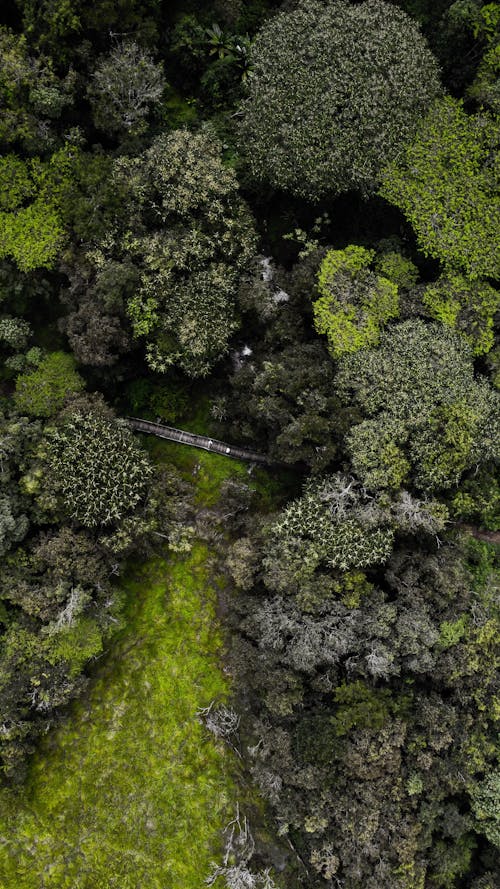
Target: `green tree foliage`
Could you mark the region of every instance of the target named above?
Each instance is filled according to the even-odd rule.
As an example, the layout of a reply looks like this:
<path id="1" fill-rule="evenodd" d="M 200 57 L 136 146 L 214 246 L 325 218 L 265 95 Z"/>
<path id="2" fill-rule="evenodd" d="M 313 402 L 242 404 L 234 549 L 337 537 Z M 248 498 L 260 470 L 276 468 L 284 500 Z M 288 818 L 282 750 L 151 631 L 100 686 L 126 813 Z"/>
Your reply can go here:
<path id="1" fill-rule="evenodd" d="M 340 476 L 333 477 L 308 483 L 301 498 L 291 503 L 273 526 L 271 534 L 280 548 L 296 551 L 301 562 L 312 560 L 317 564 L 323 562 L 329 566 L 346 570 L 352 567 L 363 568 L 371 564 L 385 561 L 391 553 L 394 536 L 392 530 L 384 525 L 383 517 L 378 520 L 371 507 L 367 512 L 361 495 L 354 481 Z M 304 543 L 297 553 L 297 543 L 300 539 Z"/>
<path id="2" fill-rule="evenodd" d="M 262 548 L 264 573 L 252 572 L 265 581 L 241 601 L 240 626 L 243 636 L 235 651 L 235 662 L 255 695 L 250 768 L 264 796 L 269 800 L 283 830 L 290 831 L 317 876 L 334 876 L 350 888 L 362 883 L 371 889 L 387 886 L 408 889 L 422 885 L 450 886 L 473 873 L 477 825 L 465 811 L 464 793 L 483 793 L 478 783 L 494 761 L 495 680 L 494 629 L 497 625 L 495 556 L 472 549 L 467 565 L 456 548 L 397 550 L 388 558 L 387 567 L 370 578 L 360 571 L 339 572 L 320 563 L 309 576 L 297 566 L 290 571 L 290 549 L 268 543 Z M 338 488 L 331 478 L 325 486 L 331 508 L 367 510 L 372 504 L 355 486 Z M 491 789 L 484 787 L 483 826 L 491 819 Z M 315 534 L 316 513 L 304 511 L 300 520 Z M 481 627 L 473 618 L 482 609 Z"/>
<path id="3" fill-rule="evenodd" d="M 32 333 L 31 325 L 25 320 L 21 318 L 4 317 L 0 319 L 0 340 L 7 344 L 11 348 L 16 350 L 24 348 L 27 344 L 28 340 Z"/>
<path id="4" fill-rule="evenodd" d="M 472 790 L 472 800 L 473 810 L 477 820 L 480 831 L 485 834 L 488 838 L 495 846 L 500 847 L 500 771 L 497 769 L 490 774 L 482 781 L 475 785 Z"/>
<path id="5" fill-rule="evenodd" d="M 4 724 L 9 727 L 0 740 L 0 756 L 5 774 L 15 780 L 22 778 L 24 757 L 32 748 L 33 739 L 53 722 L 56 710 L 81 693 L 87 682 L 81 671 L 88 662 L 102 651 L 104 636 L 116 627 L 120 603 L 110 585 L 111 560 L 110 554 L 98 549 L 94 540 L 82 532 L 74 532 L 66 528 L 42 534 L 26 547 L 7 556 L 0 584 L 0 598 L 6 607 L 6 627 L 0 642 L 0 703 Z"/>
<path id="6" fill-rule="evenodd" d="M 19 412 L 34 417 L 50 417 L 55 415 L 61 408 L 69 397 L 83 390 L 85 386 L 84 379 L 75 371 L 75 362 L 72 356 L 63 352 L 53 352 L 43 358 L 36 369 L 17 376 L 14 402 Z"/>
<path id="7" fill-rule="evenodd" d="M 107 0 L 98 0 L 90 6 L 85 0 L 15 0 L 23 16 L 23 30 L 32 46 L 36 47 L 39 51 L 48 53 L 60 64 L 66 64 L 75 54 L 75 50 L 82 38 L 90 38 L 94 44 L 102 44 L 110 33 L 128 34 L 133 33 L 141 43 L 149 43 L 157 37 L 160 14 L 160 0 L 118 0 L 112 3 Z"/>
<path id="8" fill-rule="evenodd" d="M 326 334 L 330 353 L 336 358 L 346 353 L 351 353 L 363 348 L 377 345 L 381 328 L 391 318 L 397 317 L 399 305 L 397 285 L 387 278 L 370 271 L 370 266 L 375 256 L 375 251 L 351 245 L 343 250 L 330 250 L 326 255 L 319 270 L 318 281 L 319 298 L 313 304 L 315 329 L 321 334 Z"/>
<path id="9" fill-rule="evenodd" d="M 472 279 L 483 277 L 500 278 L 500 263 L 498 247 L 498 219 L 500 215 L 500 198 L 497 179 L 499 130 L 497 122 L 484 112 L 471 117 L 465 113 L 460 101 L 448 97 L 436 102 L 420 126 L 414 140 L 407 146 L 401 158 L 388 165 L 383 174 L 380 194 L 401 209 L 414 228 L 419 246 L 424 254 L 439 260 L 448 272 L 465 274 Z"/>
<path id="10" fill-rule="evenodd" d="M 353 189 L 371 193 L 379 182 L 381 167 L 396 156 L 404 142 L 412 137 L 419 119 L 440 91 L 438 67 L 415 23 L 398 8 L 379 0 L 350 5 L 340 0 L 327 4 L 309 0 L 267 21 L 254 41 L 251 52 L 252 75 L 248 82 L 249 95 L 242 108 L 241 139 L 253 175 L 277 187 L 312 200 Z"/>
<path id="11" fill-rule="evenodd" d="M 134 510 L 146 495 L 152 468 L 146 456 L 135 443 L 131 432 L 125 424 L 89 413 L 85 415 L 77 414 L 69 416 L 63 424 L 49 433 L 49 445 L 46 458 L 47 483 L 61 499 L 65 512 L 79 523 L 89 528 L 117 523 Z"/>
<path id="12" fill-rule="evenodd" d="M 257 441 L 261 447 L 268 448 L 270 455 L 280 461 L 294 463 L 304 461 L 315 471 L 319 471 L 331 462 L 337 452 L 337 441 L 341 424 L 339 400 L 334 395 L 334 375 L 331 363 L 319 344 L 298 343 L 277 351 L 265 351 L 262 358 L 254 358 L 242 364 L 233 377 L 234 396 L 230 405 L 233 435 Z"/>
<path id="13" fill-rule="evenodd" d="M 137 135 L 147 129 L 147 117 L 152 107 L 158 104 L 164 92 L 166 84 L 161 64 L 155 64 L 151 54 L 132 41 L 117 43 L 108 55 L 100 59 L 93 73 L 89 94 L 95 123 L 98 128 L 109 134 L 124 134 Z"/>
<path id="14" fill-rule="evenodd" d="M 54 139 L 51 122 L 60 116 L 64 108 L 72 104 L 75 84 L 75 76 L 73 71 L 69 72 L 63 80 L 55 75 L 49 60 L 30 56 L 25 35 L 15 35 L 8 28 L 0 27 L 0 98 L 2 109 L 0 125 L 0 143 L 8 145 L 18 143 L 30 151 L 50 146 Z"/>
<path id="15" fill-rule="evenodd" d="M 72 148 L 66 147 L 53 154 L 49 161 L 45 162 L 37 158 L 25 161 L 13 155 L 0 158 L 0 176 L 3 186 L 0 198 L 0 258 L 12 258 L 20 270 L 25 272 L 40 268 L 52 268 L 65 239 L 64 217 L 61 210 L 65 195 L 69 189 L 72 166 Z"/>
<path id="16" fill-rule="evenodd" d="M 466 337 L 472 347 L 475 354 L 480 355 L 489 352 L 495 342 L 494 331 L 495 317 L 500 308 L 500 294 L 487 281 L 477 280 L 469 280 L 460 274 L 450 274 L 427 286 L 422 297 L 423 302 L 432 317 L 451 327 Z"/>
<path id="17" fill-rule="evenodd" d="M 400 288 L 406 290 L 411 290 L 417 282 L 419 277 L 419 273 L 417 268 L 413 262 L 401 251 L 399 239 L 387 239 L 380 242 L 380 251 L 376 257 L 374 265 L 377 273 L 395 284 Z"/>
<path id="18" fill-rule="evenodd" d="M 25 418 L 11 418 L 0 412 L 0 554 L 4 555 L 13 545 L 24 538 L 30 527 L 30 502 L 18 485 L 22 467 L 29 451 L 36 442 L 40 434 L 40 425 Z"/>
<path id="19" fill-rule="evenodd" d="M 222 165 L 220 142 L 208 131 L 195 133 L 179 130 L 157 137 L 141 158 L 117 160 L 115 168 L 116 181 L 129 184 L 130 226 L 110 249 L 109 242 L 93 255 L 98 266 L 113 258 L 121 260 L 129 256 L 140 270 L 140 283 L 136 293 L 126 301 L 135 336 L 146 337 L 148 364 L 161 373 L 173 364 L 178 364 L 192 376 L 204 375 L 227 349 L 230 335 L 236 328 L 234 293 L 241 273 L 254 253 L 256 238 L 250 214 L 239 195 L 235 173 Z"/>
<path id="20" fill-rule="evenodd" d="M 366 419 L 353 427 L 347 437 L 347 445 L 355 470 L 370 489 L 396 488 L 410 480 L 422 490 L 444 489 L 456 484 L 465 470 L 495 458 L 498 447 L 498 397 L 485 380 L 476 380 L 469 348 L 464 340 L 444 327 L 419 321 L 408 321 L 392 327 L 381 335 L 379 349 L 364 350 L 341 359 L 337 383 L 338 391 L 342 398 L 360 408 Z"/>
<path id="21" fill-rule="evenodd" d="M 467 92 L 470 97 L 475 99 L 482 106 L 486 106 L 496 113 L 500 112 L 500 11 L 496 3 L 487 3 L 479 7 L 470 5 L 467 11 L 474 36 L 483 40 L 485 45 L 485 49 L 474 80 Z"/>

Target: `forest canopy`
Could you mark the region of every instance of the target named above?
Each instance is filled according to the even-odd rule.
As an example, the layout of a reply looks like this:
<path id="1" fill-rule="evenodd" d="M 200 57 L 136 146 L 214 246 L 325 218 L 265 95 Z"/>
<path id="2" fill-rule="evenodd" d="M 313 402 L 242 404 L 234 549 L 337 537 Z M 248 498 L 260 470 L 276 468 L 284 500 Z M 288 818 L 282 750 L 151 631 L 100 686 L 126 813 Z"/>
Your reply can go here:
<path id="1" fill-rule="evenodd" d="M 498 686 L 500 495 L 500 350 L 499 5 L 464 0 L 284 0 L 95 0 L 10 0 L 0 8 L 0 780 L 0 885 L 6 889 L 59 889 L 72 876 L 101 888 L 188 884 L 202 847 L 212 870 L 196 874 L 197 884 L 230 889 L 499 889 L 499 810 Z M 62 818 L 59 784 L 51 788 L 57 808 L 37 796 L 45 761 L 78 723 L 97 774 L 91 802 L 74 795 Z M 110 769 L 125 712 L 133 714 L 134 757 L 158 764 L 153 781 L 163 781 L 178 750 L 177 777 L 163 797 L 129 782 L 134 763 L 125 744 Z M 197 836 L 185 812 L 212 810 L 215 824 L 226 815 L 233 790 L 238 803 L 216 837 Z M 73 835 L 64 831 L 84 805 L 86 834 L 65 870 Z M 118 822 L 126 798 L 137 835 L 124 841 Z M 169 837 L 181 832 L 187 845 L 173 853 Z M 101 707 L 86 711 L 87 704 L 105 687 Z M 177 793 L 182 799 L 159 814 L 158 807 Z M 103 872 L 95 843 L 113 864 Z M 14 841 L 7 819 L 24 826 Z M 231 462 L 232 445 L 249 460 Z M 161 833 L 167 815 L 173 834 Z"/>

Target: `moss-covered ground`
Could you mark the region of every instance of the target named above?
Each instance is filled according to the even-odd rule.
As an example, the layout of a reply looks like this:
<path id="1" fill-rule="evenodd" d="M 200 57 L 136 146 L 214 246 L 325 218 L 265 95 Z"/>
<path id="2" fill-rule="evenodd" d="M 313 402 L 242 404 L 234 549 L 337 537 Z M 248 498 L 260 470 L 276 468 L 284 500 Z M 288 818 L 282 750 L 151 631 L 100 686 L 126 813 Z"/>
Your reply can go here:
<path id="1" fill-rule="evenodd" d="M 198 540 L 187 556 L 159 557 L 132 571 L 124 582 L 127 601 L 125 626 L 113 640 L 108 653 L 96 667 L 90 690 L 58 729 L 48 733 L 32 760 L 28 781 L 21 790 L 3 790 L 0 800 L 0 889 L 149 889 L 201 889 L 212 862 L 220 855 L 221 829 L 233 815 L 237 796 L 233 755 L 210 738 L 197 717 L 197 709 L 229 695 L 228 681 L 220 665 L 223 641 L 216 621 L 217 578 L 213 576 L 211 552 Z M 206 506 L 215 502 L 221 481 L 229 475 L 246 474 L 246 467 L 217 456 L 151 441 L 149 446 L 158 460 L 172 460 L 193 479 L 197 500 Z"/>

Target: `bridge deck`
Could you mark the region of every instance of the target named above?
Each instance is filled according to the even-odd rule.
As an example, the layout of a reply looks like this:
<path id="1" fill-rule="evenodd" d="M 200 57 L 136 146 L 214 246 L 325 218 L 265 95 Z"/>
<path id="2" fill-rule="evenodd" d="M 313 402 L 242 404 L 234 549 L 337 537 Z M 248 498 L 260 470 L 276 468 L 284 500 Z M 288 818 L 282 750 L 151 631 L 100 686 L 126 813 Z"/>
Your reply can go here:
<path id="1" fill-rule="evenodd" d="M 268 457 L 248 449 L 228 444 L 216 439 L 181 430 L 174 427 L 166 426 L 137 418 L 127 417 L 129 424 L 137 431 L 155 435 L 176 442 L 181 443 L 237 459 L 255 463 L 272 464 L 272 460 Z"/>

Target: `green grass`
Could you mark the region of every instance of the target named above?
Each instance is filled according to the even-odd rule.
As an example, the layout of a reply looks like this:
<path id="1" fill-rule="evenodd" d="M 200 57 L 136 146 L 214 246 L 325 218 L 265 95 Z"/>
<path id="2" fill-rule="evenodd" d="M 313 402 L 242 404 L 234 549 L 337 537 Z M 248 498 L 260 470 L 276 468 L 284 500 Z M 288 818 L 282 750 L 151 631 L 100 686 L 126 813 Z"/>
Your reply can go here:
<path id="1" fill-rule="evenodd" d="M 31 764 L 28 782 L 21 791 L 3 791 L 0 800 L 0 889 L 190 889 L 200 889 L 213 861 L 220 856 L 221 828 L 230 820 L 238 797 L 234 782 L 235 768 L 232 754 L 214 741 L 197 719 L 198 708 L 228 696 L 229 684 L 221 668 L 222 641 L 216 618 L 216 579 L 211 577 L 211 552 L 198 540 L 187 558 L 154 559 L 128 577 L 124 585 L 127 595 L 126 628 L 114 639 L 107 660 L 100 665 L 89 695 L 75 706 L 69 718 L 45 739 Z M 237 467 L 227 462 L 203 479 L 206 496 L 214 498 L 223 474 L 234 472 Z"/>

